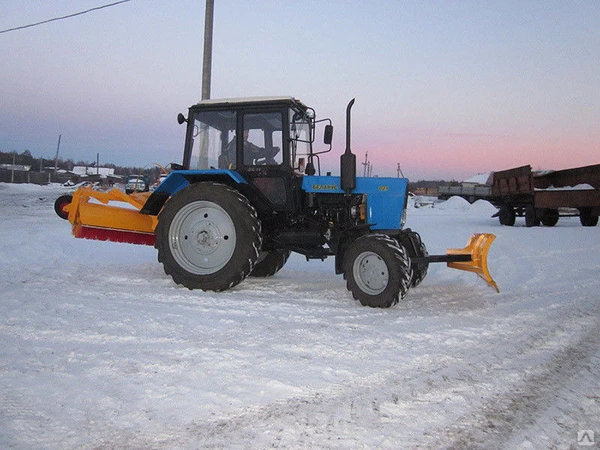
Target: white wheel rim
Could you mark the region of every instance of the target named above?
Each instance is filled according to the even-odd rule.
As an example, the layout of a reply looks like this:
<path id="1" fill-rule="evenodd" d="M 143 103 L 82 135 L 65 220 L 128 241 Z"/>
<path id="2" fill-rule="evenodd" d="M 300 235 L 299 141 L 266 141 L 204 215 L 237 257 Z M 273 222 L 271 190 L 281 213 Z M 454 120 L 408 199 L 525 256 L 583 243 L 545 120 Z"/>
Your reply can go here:
<path id="1" fill-rule="evenodd" d="M 355 282 L 361 290 L 369 295 L 376 295 L 384 291 L 388 284 L 389 280 L 389 273 L 387 265 L 383 259 L 377 254 L 373 252 L 362 252 L 355 260 L 353 266 L 353 273 Z"/>
<path id="2" fill-rule="evenodd" d="M 224 267 L 230 260 L 234 252 L 236 244 L 236 234 L 234 224 L 229 214 L 221 207 L 215 203 L 204 201 L 196 201 L 185 206 L 177 212 L 169 228 L 169 242 L 171 253 L 178 264 L 185 270 L 191 273 L 201 275 L 212 274 Z"/>

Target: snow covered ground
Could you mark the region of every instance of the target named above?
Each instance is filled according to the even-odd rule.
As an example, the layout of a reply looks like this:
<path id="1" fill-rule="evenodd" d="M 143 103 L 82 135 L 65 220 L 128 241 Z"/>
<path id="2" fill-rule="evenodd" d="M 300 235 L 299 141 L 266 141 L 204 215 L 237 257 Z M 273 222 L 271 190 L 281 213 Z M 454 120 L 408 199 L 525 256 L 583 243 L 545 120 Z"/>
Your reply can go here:
<path id="1" fill-rule="evenodd" d="M 410 209 L 407 225 L 421 233 L 430 253 L 444 253 L 446 247 L 462 247 L 472 232 L 492 232 L 498 236 L 489 254 L 490 269 L 502 291 L 498 294 L 470 273 L 449 269 L 443 264 L 431 265 L 427 278 L 398 305 L 388 310 L 364 308 L 352 299 L 341 276 L 334 275 L 333 260 L 308 262 L 294 254 L 282 271 L 270 279 L 249 279 L 230 291 L 218 294 L 187 290 L 174 284 L 164 273 L 152 247 L 73 239 L 68 223 L 55 216 L 52 203 L 66 188 L 0 184 L 0 449 L 84 449 L 325 448 L 403 449 L 408 448 L 572 449 L 600 444 L 600 227 L 581 227 L 577 218 L 562 218 L 554 228 L 526 228 L 520 218 L 515 227 L 500 227 L 488 202 L 471 205 L 455 197 L 432 208 Z"/>

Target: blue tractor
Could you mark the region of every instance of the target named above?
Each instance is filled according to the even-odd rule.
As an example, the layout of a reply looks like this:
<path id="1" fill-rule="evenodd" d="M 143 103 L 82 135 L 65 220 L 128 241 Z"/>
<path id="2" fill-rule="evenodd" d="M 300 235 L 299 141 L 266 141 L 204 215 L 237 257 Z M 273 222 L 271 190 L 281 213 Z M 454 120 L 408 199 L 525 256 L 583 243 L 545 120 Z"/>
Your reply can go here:
<path id="1" fill-rule="evenodd" d="M 497 290 L 487 268 L 487 253 L 494 236 L 489 234 L 474 235 L 466 248 L 451 250 L 445 255 L 429 255 L 418 233 L 404 227 L 408 195 L 408 180 L 404 178 L 362 178 L 356 176 L 356 159 L 350 148 L 352 99 L 346 110 L 346 149 L 340 158 L 340 176 L 321 175 L 319 155 L 331 151 L 333 128 L 329 119 L 317 120 L 314 110 L 293 97 L 204 100 L 190 107 L 188 115 L 179 114 L 178 122 L 187 126 L 182 164 L 172 164 L 170 174 L 153 192 L 126 195 L 119 192 L 97 193 L 90 189 L 75 193 L 69 204 L 62 204 L 61 211 L 72 223 L 75 236 L 154 245 L 165 271 L 176 283 L 191 289 L 222 291 L 237 285 L 247 277 L 266 277 L 274 275 L 283 267 L 293 251 L 312 259 L 335 258 L 335 272 L 343 275 L 354 298 L 365 306 L 386 308 L 395 304 L 424 279 L 430 262 L 445 262 L 452 267 L 476 273 Z M 121 208 L 88 203 L 90 197 L 105 203 L 115 200 L 126 201 L 139 210 L 122 212 Z M 313 147 L 317 127 L 324 130 L 324 150 L 318 151 Z"/>

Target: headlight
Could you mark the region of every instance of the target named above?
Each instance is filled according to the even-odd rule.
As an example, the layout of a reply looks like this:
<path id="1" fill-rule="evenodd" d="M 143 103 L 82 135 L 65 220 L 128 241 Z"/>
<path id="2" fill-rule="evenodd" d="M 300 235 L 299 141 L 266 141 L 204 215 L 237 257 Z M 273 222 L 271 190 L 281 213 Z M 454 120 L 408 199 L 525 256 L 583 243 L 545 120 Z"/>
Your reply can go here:
<path id="1" fill-rule="evenodd" d="M 358 218 L 362 221 L 366 221 L 366 203 L 361 203 L 360 205 L 351 207 L 350 212 L 352 218 Z"/>

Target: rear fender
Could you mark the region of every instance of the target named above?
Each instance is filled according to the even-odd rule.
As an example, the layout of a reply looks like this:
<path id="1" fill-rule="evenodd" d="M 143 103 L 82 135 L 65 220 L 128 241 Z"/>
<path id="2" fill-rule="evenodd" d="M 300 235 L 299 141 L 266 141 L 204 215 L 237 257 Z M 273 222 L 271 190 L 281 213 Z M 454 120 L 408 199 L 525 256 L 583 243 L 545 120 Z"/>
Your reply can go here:
<path id="1" fill-rule="evenodd" d="M 176 193 L 191 184 L 206 181 L 213 181 L 222 182 L 226 184 L 247 184 L 247 182 L 238 172 L 230 170 L 214 169 L 208 170 L 180 170 L 171 172 L 152 194 L 144 206 L 141 210 L 141 214 L 157 215 L 166 201 Z"/>

